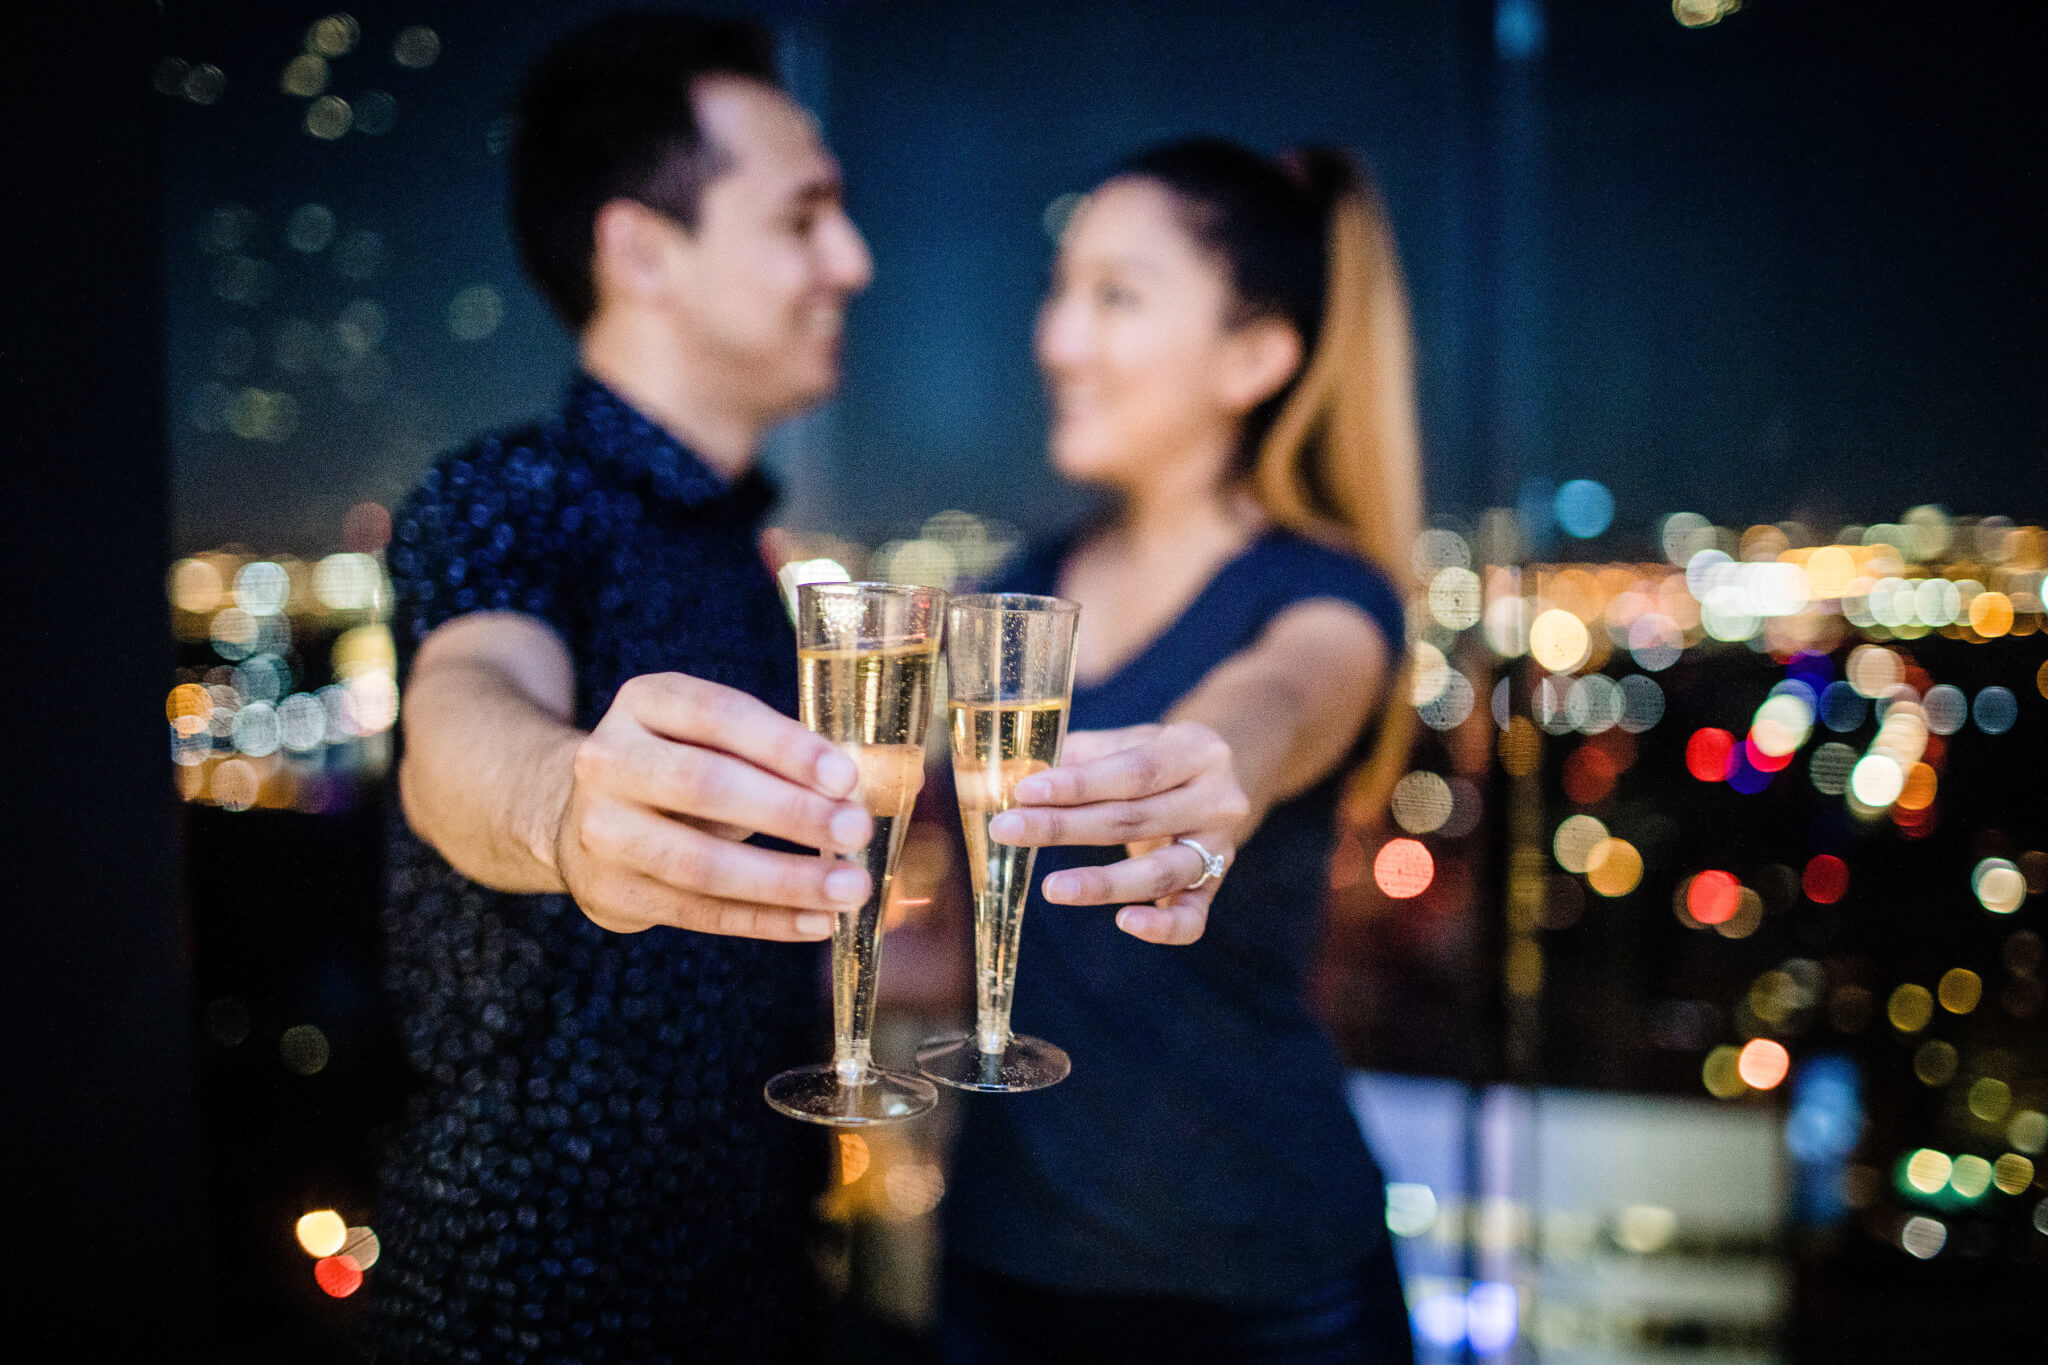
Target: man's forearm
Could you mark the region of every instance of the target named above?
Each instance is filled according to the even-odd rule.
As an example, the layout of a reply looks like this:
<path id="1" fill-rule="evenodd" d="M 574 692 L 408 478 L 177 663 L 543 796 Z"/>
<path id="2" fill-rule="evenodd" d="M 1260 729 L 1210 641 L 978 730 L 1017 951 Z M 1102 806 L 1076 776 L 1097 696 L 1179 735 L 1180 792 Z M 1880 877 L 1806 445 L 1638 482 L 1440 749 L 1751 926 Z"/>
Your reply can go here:
<path id="1" fill-rule="evenodd" d="M 404 811 L 413 829 L 464 875 L 488 887 L 507 892 L 558 892 L 566 889 L 555 865 L 554 840 L 571 786 L 573 757 L 585 733 L 550 712 L 499 667 L 485 660 L 445 660 L 415 679 L 405 698 L 405 754 L 399 777 Z"/>

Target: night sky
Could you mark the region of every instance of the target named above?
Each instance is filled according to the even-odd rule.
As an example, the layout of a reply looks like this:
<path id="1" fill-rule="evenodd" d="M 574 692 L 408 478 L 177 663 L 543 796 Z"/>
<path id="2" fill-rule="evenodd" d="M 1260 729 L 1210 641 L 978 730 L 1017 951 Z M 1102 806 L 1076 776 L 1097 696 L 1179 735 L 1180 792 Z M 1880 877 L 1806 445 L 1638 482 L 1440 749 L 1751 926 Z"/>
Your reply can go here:
<path id="1" fill-rule="evenodd" d="M 1191 131 L 1223 131 L 1269 149 L 1310 138 L 1352 145 L 1375 167 L 1396 218 L 1415 307 L 1432 512 L 1450 521 L 1515 499 L 1527 482 L 1592 477 L 1612 486 L 1620 509 L 1600 552 L 1643 551 L 1657 515 L 1684 507 L 1728 524 L 1801 515 L 1826 532 L 1937 500 L 1959 513 L 2044 513 L 2041 114 L 2021 94 L 2029 35 L 1998 17 L 1831 3 L 1754 3 L 1707 30 L 1682 29 L 1666 4 L 1261 4 L 1017 3 L 849 2 L 744 6 L 778 23 L 793 89 L 823 116 L 881 273 L 852 316 L 843 399 L 777 443 L 792 522 L 880 538 L 951 505 L 1041 528 L 1074 517 L 1081 503 L 1047 476 L 1029 329 L 1050 254 L 1044 208 L 1138 144 Z M 549 37 L 601 6 L 515 7 L 427 0 L 353 5 L 359 35 L 320 93 L 349 101 L 355 126 L 329 140 L 306 129 L 334 112 L 279 86 L 324 8 L 171 3 L 168 56 L 222 70 L 214 103 L 165 95 L 166 272 L 175 549 L 239 541 L 266 552 L 334 549 L 350 504 L 398 497 L 439 450 L 552 405 L 573 351 L 520 274 L 503 226 L 503 112 L 518 71 Z M 410 25 L 431 26 L 440 42 L 431 66 L 401 66 L 392 45 Z"/>

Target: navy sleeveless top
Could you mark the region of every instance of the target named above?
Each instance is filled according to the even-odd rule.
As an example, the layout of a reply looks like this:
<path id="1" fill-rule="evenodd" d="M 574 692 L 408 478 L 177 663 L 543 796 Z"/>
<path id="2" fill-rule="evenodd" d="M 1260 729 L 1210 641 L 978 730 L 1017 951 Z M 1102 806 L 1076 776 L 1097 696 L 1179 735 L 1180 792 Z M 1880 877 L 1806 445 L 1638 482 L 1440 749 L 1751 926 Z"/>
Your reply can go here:
<path id="1" fill-rule="evenodd" d="M 1176 1294 L 1244 1304 L 1276 1299 L 1343 1274 L 1385 1236 L 1382 1181 L 1346 1100 L 1341 1060 L 1305 1004 L 1305 977 L 1319 938 L 1342 772 L 1272 809 L 1242 849 L 1213 903 L 1203 938 L 1185 948 L 1147 944 L 1116 929 L 1112 907 L 1050 906 L 1034 888 L 1022 929 L 1013 1026 L 1066 1048 L 1074 1066 L 1068 1079 L 1042 1092 L 969 1098 L 946 1219 L 949 1256 L 1040 1285 L 1107 1292 Z M 1222 567 L 1174 623 L 1113 675 L 1074 690 L 1071 728 L 1104 729 L 1158 721 L 1216 665 L 1251 645 L 1282 609 L 1311 599 L 1337 599 L 1365 610 L 1395 650 L 1405 638 L 1401 603 L 1385 577 L 1361 561 L 1283 530 L 1271 530 Z M 999 586 L 1010 590 L 1052 594 L 1070 539 L 1036 549 Z M 1117 859 L 1121 848 L 1049 848 L 1038 853 L 1037 872 Z"/>

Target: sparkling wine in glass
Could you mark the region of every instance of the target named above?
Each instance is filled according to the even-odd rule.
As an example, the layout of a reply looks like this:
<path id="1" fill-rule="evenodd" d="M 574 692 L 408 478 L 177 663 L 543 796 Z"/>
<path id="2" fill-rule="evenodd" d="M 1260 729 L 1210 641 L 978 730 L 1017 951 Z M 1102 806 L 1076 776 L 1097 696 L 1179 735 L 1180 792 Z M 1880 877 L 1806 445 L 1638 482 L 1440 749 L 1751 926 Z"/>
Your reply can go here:
<path id="1" fill-rule="evenodd" d="M 769 1105 L 792 1118 L 837 1126 L 862 1126 L 908 1119 L 931 1109 L 937 1101 L 934 1087 L 920 1077 L 875 1066 L 871 1054 L 882 918 L 924 770 L 924 751 L 945 593 L 931 588 L 867 583 L 806 583 L 798 591 L 800 718 L 811 730 L 840 745 L 859 766 L 857 794 L 872 818 L 873 835 L 865 848 L 846 857 L 868 869 L 873 889 L 861 908 L 838 916 L 832 941 L 833 1061 L 784 1071 L 767 1082 L 764 1093 Z"/>
<path id="2" fill-rule="evenodd" d="M 1036 849 L 994 842 L 987 833 L 990 820 L 1014 804 L 1014 788 L 1024 777 L 1057 765 L 1071 697 L 1078 605 L 1055 597 L 992 593 L 955 599 L 948 613 L 947 658 L 952 755 L 975 904 L 976 1028 L 930 1039 L 917 1052 L 921 1072 L 952 1087 L 987 1092 L 1027 1091 L 1055 1084 L 1070 1072 L 1070 1061 L 1061 1047 L 1011 1030 L 1019 937 Z"/>

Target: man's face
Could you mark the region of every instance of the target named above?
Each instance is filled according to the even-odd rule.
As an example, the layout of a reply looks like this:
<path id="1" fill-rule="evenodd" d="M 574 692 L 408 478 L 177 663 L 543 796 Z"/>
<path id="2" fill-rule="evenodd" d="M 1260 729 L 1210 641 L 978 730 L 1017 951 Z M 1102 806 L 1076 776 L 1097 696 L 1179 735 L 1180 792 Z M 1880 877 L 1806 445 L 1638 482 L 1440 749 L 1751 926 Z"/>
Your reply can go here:
<path id="1" fill-rule="evenodd" d="M 846 303 L 872 280 L 873 265 L 862 237 L 843 209 L 838 165 L 823 146 L 812 118 L 784 94 L 761 83 L 720 76 L 698 82 L 695 105 L 703 135 L 724 154 L 728 167 L 705 187 L 695 232 L 682 231 L 674 263 L 672 315 L 692 354 L 703 358 L 729 393 L 767 421 L 792 415 L 829 397 L 836 388 Z"/>

